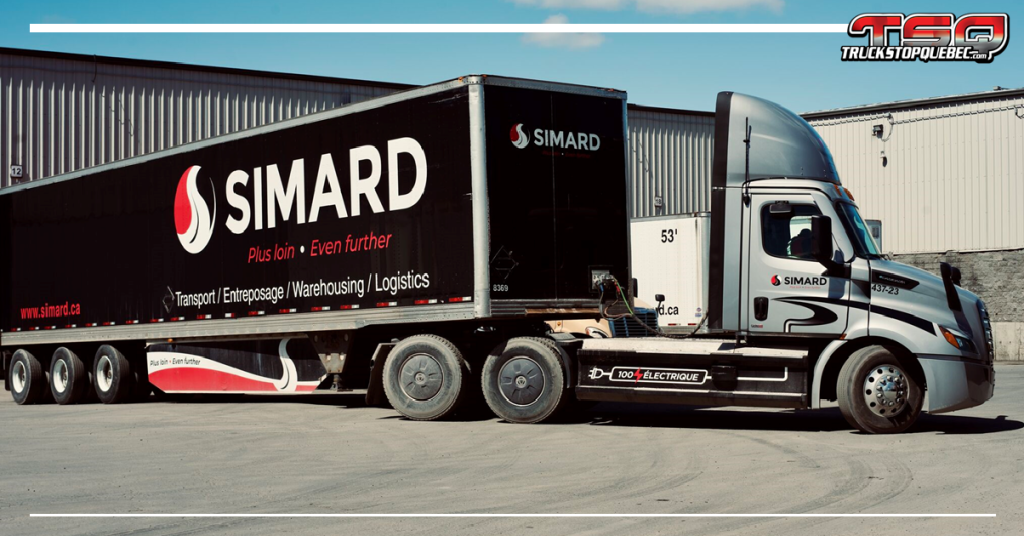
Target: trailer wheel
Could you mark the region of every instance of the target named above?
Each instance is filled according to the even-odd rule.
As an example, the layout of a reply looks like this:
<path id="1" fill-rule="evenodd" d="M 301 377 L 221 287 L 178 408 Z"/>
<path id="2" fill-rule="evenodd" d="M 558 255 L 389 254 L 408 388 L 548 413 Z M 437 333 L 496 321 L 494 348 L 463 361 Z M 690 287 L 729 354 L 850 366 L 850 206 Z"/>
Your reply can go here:
<path id="1" fill-rule="evenodd" d="M 565 374 L 558 349 L 552 341 L 543 338 L 521 337 L 499 344 L 486 359 L 482 372 L 482 390 L 488 405 L 499 418 L 515 423 L 537 423 L 553 418 L 572 396 L 564 387 Z"/>
<path id="2" fill-rule="evenodd" d="M 923 406 L 923 390 L 919 380 L 907 372 L 912 370 L 904 361 L 882 346 L 869 346 L 854 352 L 844 364 L 838 378 L 837 393 L 840 410 L 848 422 L 857 429 L 869 433 L 899 433 L 905 431 L 917 420 Z"/>
<path id="3" fill-rule="evenodd" d="M 49 390 L 48 382 L 43 371 L 42 365 L 34 355 L 23 349 L 18 349 L 13 355 L 10 373 L 12 397 L 18 405 L 28 405 L 41 403 L 45 397 L 45 392 Z"/>
<path id="4" fill-rule="evenodd" d="M 64 347 L 60 347 L 54 352 L 50 370 L 50 388 L 54 401 L 61 405 L 76 404 L 84 401 L 89 389 L 89 378 L 85 363 L 72 351 Z"/>
<path id="5" fill-rule="evenodd" d="M 384 364 L 383 376 L 385 393 L 389 402 L 402 415 L 413 420 L 437 420 L 452 415 L 463 401 L 468 390 L 464 388 L 463 382 L 469 375 L 468 366 L 460 351 L 448 340 L 434 335 L 416 335 L 402 340 L 391 350 Z"/>
<path id="6" fill-rule="evenodd" d="M 94 362 L 93 375 L 93 382 L 97 396 L 102 403 L 107 404 L 119 403 L 129 398 L 133 390 L 133 377 L 128 360 L 115 348 L 109 345 L 101 345 L 97 351 Z"/>

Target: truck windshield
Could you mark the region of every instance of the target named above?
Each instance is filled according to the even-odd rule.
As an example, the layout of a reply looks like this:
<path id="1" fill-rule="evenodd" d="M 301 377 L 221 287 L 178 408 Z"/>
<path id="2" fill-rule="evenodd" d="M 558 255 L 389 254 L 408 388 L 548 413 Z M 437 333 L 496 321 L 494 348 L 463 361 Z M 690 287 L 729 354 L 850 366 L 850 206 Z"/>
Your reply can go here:
<path id="1" fill-rule="evenodd" d="M 856 206 L 849 203 L 841 202 L 837 204 L 837 211 L 847 232 L 850 236 L 855 250 L 855 254 L 863 258 L 879 258 L 880 254 L 879 250 L 872 238 L 868 229 L 860 215 Z"/>

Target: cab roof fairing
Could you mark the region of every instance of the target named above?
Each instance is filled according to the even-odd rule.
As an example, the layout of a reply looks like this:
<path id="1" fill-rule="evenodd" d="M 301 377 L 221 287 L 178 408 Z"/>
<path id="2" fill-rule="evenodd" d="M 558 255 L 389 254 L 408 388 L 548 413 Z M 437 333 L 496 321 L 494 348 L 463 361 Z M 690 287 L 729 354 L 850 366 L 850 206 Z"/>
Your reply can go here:
<path id="1" fill-rule="evenodd" d="M 818 133 L 803 119 L 791 111 L 773 102 L 743 94 L 733 93 L 726 99 L 719 98 L 716 114 L 727 114 L 728 130 L 727 167 L 725 181 L 724 187 L 741 187 L 746 179 L 746 128 L 748 121 L 751 130 L 749 174 L 751 180 L 774 178 L 806 179 L 841 184 L 830 151 Z"/>

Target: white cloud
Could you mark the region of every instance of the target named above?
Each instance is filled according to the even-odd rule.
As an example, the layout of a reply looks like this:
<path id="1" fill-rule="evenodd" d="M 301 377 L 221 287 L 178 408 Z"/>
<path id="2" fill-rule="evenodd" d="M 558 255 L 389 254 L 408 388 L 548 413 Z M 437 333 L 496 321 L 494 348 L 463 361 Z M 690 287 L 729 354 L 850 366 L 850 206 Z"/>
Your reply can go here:
<path id="1" fill-rule="evenodd" d="M 517 4 L 552 9 L 588 9 L 617 10 L 632 6 L 638 10 L 646 12 L 663 13 L 691 14 L 700 12 L 740 10 L 752 8 L 765 8 L 777 12 L 781 11 L 784 5 L 784 0 L 510 0 Z"/>
<path id="2" fill-rule="evenodd" d="M 592 33 L 528 33 L 523 35 L 522 39 L 524 43 L 547 48 L 558 48 L 581 49 L 597 47 L 605 41 L 604 35 Z M 568 24 L 568 18 L 562 14 L 557 14 L 549 17 L 543 22 L 546 24 Z M 600 0 L 588 0 L 594 2 Z"/>

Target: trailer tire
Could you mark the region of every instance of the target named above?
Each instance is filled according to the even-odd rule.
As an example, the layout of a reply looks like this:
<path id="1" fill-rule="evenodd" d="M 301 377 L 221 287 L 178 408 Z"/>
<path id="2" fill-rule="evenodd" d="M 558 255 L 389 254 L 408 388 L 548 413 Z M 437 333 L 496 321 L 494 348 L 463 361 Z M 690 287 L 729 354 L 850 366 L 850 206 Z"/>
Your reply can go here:
<path id="1" fill-rule="evenodd" d="M 60 405 L 78 404 L 84 401 L 89 391 L 90 381 L 86 365 L 74 352 L 65 347 L 60 347 L 54 352 L 50 368 L 49 385 L 54 401 Z"/>
<path id="2" fill-rule="evenodd" d="M 838 378 L 837 396 L 841 412 L 846 420 L 857 429 L 871 434 L 901 433 L 911 427 L 920 415 L 923 405 L 923 384 L 910 372 L 916 369 L 912 365 L 882 346 L 868 346 L 854 352 L 843 365 Z"/>
<path id="3" fill-rule="evenodd" d="M 422 421 L 437 420 L 453 415 L 464 400 L 467 392 L 463 382 L 469 377 L 469 368 L 460 351 L 448 340 L 438 336 L 425 334 L 412 336 L 402 340 L 390 351 L 384 365 L 383 376 L 384 389 L 388 400 L 397 411 L 408 419 Z"/>
<path id="4" fill-rule="evenodd" d="M 105 404 L 114 404 L 123 402 L 130 397 L 134 389 L 134 380 L 128 360 L 115 347 L 108 345 L 101 345 L 96 353 L 93 369 L 93 381 L 95 392 L 100 401 Z"/>
<path id="5" fill-rule="evenodd" d="M 49 390 L 49 385 L 41 364 L 35 356 L 26 350 L 18 349 L 12 357 L 10 375 L 12 397 L 18 405 L 28 405 L 42 403 L 45 399 L 45 395 Z"/>
<path id="6" fill-rule="evenodd" d="M 511 339 L 496 346 L 485 361 L 481 375 L 483 395 L 489 407 L 500 418 L 511 423 L 538 423 L 554 418 L 572 397 L 565 387 L 565 374 L 559 350 L 553 341 L 535 337 L 520 337 Z"/>

